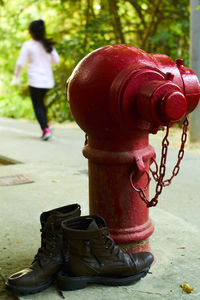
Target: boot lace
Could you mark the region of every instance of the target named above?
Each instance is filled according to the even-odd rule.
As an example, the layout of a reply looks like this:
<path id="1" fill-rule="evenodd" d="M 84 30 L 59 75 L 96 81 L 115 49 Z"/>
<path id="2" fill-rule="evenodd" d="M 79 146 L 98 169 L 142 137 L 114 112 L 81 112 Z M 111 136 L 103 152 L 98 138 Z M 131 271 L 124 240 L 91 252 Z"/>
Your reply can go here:
<path id="1" fill-rule="evenodd" d="M 109 250 L 111 254 L 115 254 L 116 256 L 117 254 L 118 258 L 121 252 L 120 248 L 116 245 L 114 241 L 109 234 L 102 233 L 102 237 L 104 241 L 105 248 Z M 97 254 L 96 256 L 96 253 L 92 244 L 90 240 L 85 240 L 84 243 L 89 249 L 92 256 L 95 257 L 96 261 L 99 263 L 100 267 L 102 264 L 101 260 Z"/>
<path id="2" fill-rule="evenodd" d="M 110 250 L 111 255 L 112 254 L 116 254 L 118 257 L 121 251 L 119 247 L 119 246 L 116 245 L 114 241 L 110 235 L 106 234 L 103 233 L 104 243 L 106 249 Z"/>
<path id="3" fill-rule="evenodd" d="M 37 254 L 36 254 L 32 263 L 33 264 L 34 262 L 38 262 L 39 265 L 42 266 L 42 261 L 45 261 L 47 257 L 52 257 L 53 253 L 52 254 L 52 250 L 56 248 L 56 237 L 54 225 L 52 222 L 49 227 L 44 228 L 40 229 L 41 235 L 41 246 L 38 250 Z"/>

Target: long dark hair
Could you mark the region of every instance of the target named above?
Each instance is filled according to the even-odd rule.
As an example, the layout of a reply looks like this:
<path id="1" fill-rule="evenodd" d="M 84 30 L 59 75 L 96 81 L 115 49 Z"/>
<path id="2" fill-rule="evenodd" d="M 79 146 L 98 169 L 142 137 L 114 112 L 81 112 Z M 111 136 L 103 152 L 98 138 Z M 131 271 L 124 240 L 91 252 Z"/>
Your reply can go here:
<path id="1" fill-rule="evenodd" d="M 40 19 L 41 20 L 37 20 L 30 23 L 29 27 L 29 31 L 31 34 L 34 40 L 40 41 L 44 47 L 45 49 L 48 53 L 52 52 L 54 43 L 52 40 L 53 39 L 48 39 L 46 38 L 45 25 L 44 21 Z"/>

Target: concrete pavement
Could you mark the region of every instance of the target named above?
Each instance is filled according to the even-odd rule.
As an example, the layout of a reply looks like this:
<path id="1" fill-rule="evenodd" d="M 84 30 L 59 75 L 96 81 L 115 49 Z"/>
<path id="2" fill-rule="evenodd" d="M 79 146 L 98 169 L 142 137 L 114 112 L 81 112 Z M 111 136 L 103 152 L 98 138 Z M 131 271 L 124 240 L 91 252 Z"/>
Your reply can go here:
<path id="1" fill-rule="evenodd" d="M 40 244 L 40 230 L 39 217 L 41 212 L 61 206 L 78 202 L 81 206 L 83 215 L 88 213 L 88 193 L 87 160 L 83 157 L 81 152 L 84 141 L 84 134 L 75 123 L 68 123 L 64 125 L 54 124 L 53 139 L 47 142 L 39 141 L 40 130 L 37 123 L 24 120 L 17 120 L 0 118 L 0 154 L 21 162 L 20 164 L 6 165 L 0 165 L 0 177 L 18 174 L 23 174 L 33 179 L 33 183 L 9 186 L 0 186 L 1 196 L 0 225 L 0 273 L 6 278 L 11 274 L 29 265 L 37 251 Z M 158 206 L 150 209 L 150 214 L 155 226 L 155 231 L 150 240 L 151 249 L 156 258 L 156 263 L 151 269 L 152 273 L 134 285 L 126 287 L 107 287 L 95 285 L 89 286 L 83 290 L 64 292 L 65 299 L 74 300 L 86 299 L 103 300 L 121 300 L 125 299 L 148 300 L 161 300 L 200 299 L 200 179 L 200 146 L 188 145 L 182 165 L 180 173 L 174 180 L 171 186 L 164 189 Z M 20 300 L 54 300 L 61 299 L 53 285 L 42 293 L 20 297 Z M 177 130 L 172 130 L 172 148 L 169 153 L 167 166 L 172 169 L 177 156 Z M 162 132 L 158 134 L 150 137 L 150 142 L 159 155 Z M 180 286 L 185 280 L 195 290 L 192 294 L 186 294 Z M 0 300 L 11 299 L 6 297 L 0 290 Z M 156 186 L 151 181 L 151 195 Z"/>

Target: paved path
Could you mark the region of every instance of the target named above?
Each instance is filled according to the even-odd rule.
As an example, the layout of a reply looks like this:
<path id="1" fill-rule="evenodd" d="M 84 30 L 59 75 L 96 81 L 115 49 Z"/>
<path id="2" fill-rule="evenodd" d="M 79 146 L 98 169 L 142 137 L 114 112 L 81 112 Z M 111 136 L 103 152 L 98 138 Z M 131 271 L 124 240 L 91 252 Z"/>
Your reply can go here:
<path id="1" fill-rule="evenodd" d="M 82 214 L 88 214 L 88 192 L 87 161 L 82 155 L 81 151 L 84 141 L 84 133 L 73 123 L 62 125 L 55 125 L 52 140 L 45 142 L 39 140 L 40 131 L 36 122 L 22 121 L 0 118 L 0 155 L 6 156 L 21 162 L 20 164 L 0 166 L 0 176 L 9 176 L 17 174 L 24 174 L 32 179 L 34 183 L 11 186 L 0 186 L 1 194 L 0 228 L 0 272 L 4 278 L 30 264 L 40 244 L 40 231 L 39 217 L 42 211 L 77 202 L 82 206 Z M 150 214 L 155 226 L 155 231 L 150 240 L 151 248 L 158 262 L 151 269 L 152 273 L 133 286 L 123 287 L 106 287 L 94 285 L 82 290 L 64 293 L 65 299 L 76 300 L 92 299 L 97 300 L 122 300 L 128 298 L 132 300 L 161 300 L 200 299 L 200 155 L 200 147 L 189 146 L 185 154 L 180 173 L 171 186 L 165 189 L 157 207 L 150 209 Z M 41 293 L 19 298 L 26 300 L 54 300 L 61 299 L 53 286 Z M 172 133 L 172 148 L 169 153 L 168 168 L 172 168 L 177 156 L 177 129 Z M 162 132 L 157 135 L 151 137 L 150 142 L 159 154 Z M 185 280 L 194 288 L 193 294 L 185 294 L 180 287 Z M 156 186 L 151 182 L 151 195 Z"/>

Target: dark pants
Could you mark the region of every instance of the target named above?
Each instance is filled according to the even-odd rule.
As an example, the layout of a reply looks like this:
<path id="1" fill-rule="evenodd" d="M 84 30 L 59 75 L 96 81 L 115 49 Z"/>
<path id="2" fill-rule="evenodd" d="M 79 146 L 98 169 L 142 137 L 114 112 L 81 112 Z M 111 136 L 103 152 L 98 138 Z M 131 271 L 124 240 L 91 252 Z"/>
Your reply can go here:
<path id="1" fill-rule="evenodd" d="M 32 99 L 33 106 L 36 117 L 39 123 L 42 130 L 43 130 L 46 128 L 48 128 L 47 119 L 47 113 L 46 108 L 44 104 L 44 98 L 48 90 L 49 89 L 41 88 L 37 88 L 29 86 L 31 99 Z"/>

